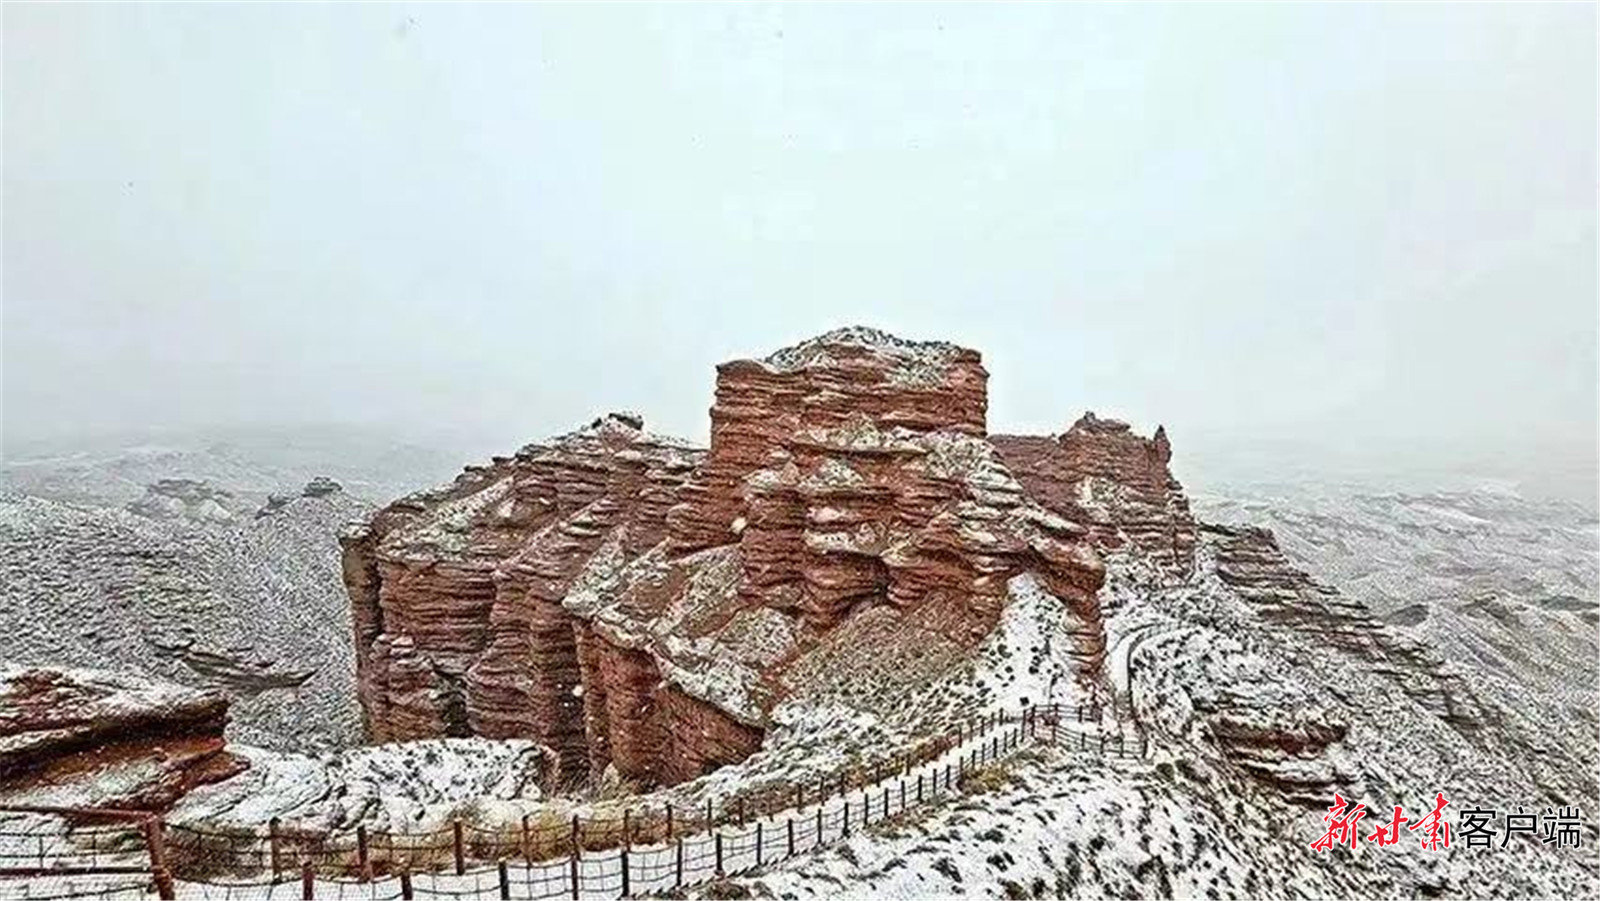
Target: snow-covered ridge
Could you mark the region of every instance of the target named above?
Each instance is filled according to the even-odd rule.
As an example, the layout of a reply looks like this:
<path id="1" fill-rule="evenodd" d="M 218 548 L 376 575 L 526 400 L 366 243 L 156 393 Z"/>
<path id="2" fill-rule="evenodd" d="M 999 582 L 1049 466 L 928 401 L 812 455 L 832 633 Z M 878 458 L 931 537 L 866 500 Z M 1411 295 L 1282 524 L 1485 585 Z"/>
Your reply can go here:
<path id="1" fill-rule="evenodd" d="M 833 366 L 834 360 L 828 349 L 844 346 L 864 348 L 891 358 L 900 366 L 935 381 L 959 355 L 972 352 L 951 343 L 942 341 L 921 341 L 905 339 L 875 328 L 862 326 L 846 326 L 781 349 L 765 357 L 761 362 L 772 371 L 788 372 L 810 367 Z"/>

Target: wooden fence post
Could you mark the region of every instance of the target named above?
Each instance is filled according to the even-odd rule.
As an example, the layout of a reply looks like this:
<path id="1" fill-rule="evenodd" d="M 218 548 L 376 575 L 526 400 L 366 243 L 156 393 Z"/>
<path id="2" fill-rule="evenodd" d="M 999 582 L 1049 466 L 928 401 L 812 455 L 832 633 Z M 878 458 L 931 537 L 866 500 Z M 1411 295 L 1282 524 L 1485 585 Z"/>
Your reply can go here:
<path id="1" fill-rule="evenodd" d="M 721 831 L 716 831 L 714 840 L 715 848 L 715 877 L 722 878 L 725 874 L 723 866 L 723 837 Z"/>
<path id="2" fill-rule="evenodd" d="M 569 863 L 571 887 L 571 898 L 578 899 L 580 892 L 580 878 L 579 859 L 581 847 L 581 829 L 579 816 L 575 813 L 572 818 Z"/>
<path id="3" fill-rule="evenodd" d="M 167 864 L 164 837 L 164 822 L 160 817 L 152 816 L 144 821 L 144 830 L 147 848 L 152 874 L 161 901 L 169 901 L 174 898 L 175 892 L 172 877 Z"/>
<path id="4" fill-rule="evenodd" d="M 843 837 L 848 837 L 850 824 L 849 815 L 849 808 L 848 797 L 845 795 L 843 809 Z"/>
<path id="5" fill-rule="evenodd" d="M 373 872 L 370 857 L 368 835 L 364 825 L 358 825 L 356 832 L 357 836 L 357 845 L 359 877 L 362 882 L 370 882 L 373 877 Z"/>
<path id="6" fill-rule="evenodd" d="M 622 897 L 629 897 L 631 893 L 629 862 L 631 847 L 631 809 L 625 808 L 623 822 L 623 842 L 620 854 L 621 882 Z"/>
<path id="7" fill-rule="evenodd" d="M 758 820 L 756 825 L 755 840 L 755 848 L 756 866 L 761 867 L 763 860 L 763 822 Z"/>
<path id="8" fill-rule="evenodd" d="M 302 862 L 301 874 L 302 894 L 303 901 L 311 901 L 314 897 L 315 875 L 312 862 L 308 859 Z"/>
<path id="9" fill-rule="evenodd" d="M 684 840 L 680 837 L 676 840 L 675 849 L 675 875 L 676 887 L 680 888 L 683 886 L 684 854 Z"/>
<path id="10" fill-rule="evenodd" d="M 409 863 L 405 863 L 400 872 L 400 881 L 401 897 L 407 901 L 414 899 L 414 893 Z"/>
<path id="11" fill-rule="evenodd" d="M 463 826 L 460 819 L 452 820 L 453 852 L 456 875 L 464 875 L 465 871 L 464 843 Z"/>
<path id="12" fill-rule="evenodd" d="M 666 838 L 669 843 L 674 839 L 674 810 L 670 802 L 666 806 L 665 822 L 666 824 Z"/>
<path id="13" fill-rule="evenodd" d="M 792 858 L 795 854 L 794 820 L 792 814 L 787 820 L 786 824 L 787 844 L 787 856 Z"/>
<path id="14" fill-rule="evenodd" d="M 532 848 L 532 842 L 530 824 L 530 818 L 528 814 L 524 814 L 521 818 L 521 841 L 524 861 L 531 864 L 533 859 Z"/>
<path id="15" fill-rule="evenodd" d="M 268 828 L 269 834 L 269 852 L 272 871 L 275 881 L 281 870 L 280 820 L 276 816 L 269 820 Z"/>
<path id="16" fill-rule="evenodd" d="M 511 896 L 508 869 L 507 863 L 502 859 L 497 864 L 499 887 L 499 896 L 502 901 L 509 901 Z"/>
<path id="17" fill-rule="evenodd" d="M 816 840 L 813 847 L 820 847 L 823 843 L 824 815 L 824 804 L 819 802 L 816 809 Z"/>

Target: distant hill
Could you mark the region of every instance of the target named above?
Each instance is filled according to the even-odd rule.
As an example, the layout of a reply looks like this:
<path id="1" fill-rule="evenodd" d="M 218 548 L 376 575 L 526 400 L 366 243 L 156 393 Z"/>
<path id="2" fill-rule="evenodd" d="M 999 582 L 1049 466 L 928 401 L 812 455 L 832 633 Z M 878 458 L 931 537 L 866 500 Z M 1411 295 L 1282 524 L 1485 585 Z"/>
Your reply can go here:
<path id="1" fill-rule="evenodd" d="M 125 508 L 75 504 L 10 492 L 0 495 L 0 658 L 9 663 L 93 667 L 167 678 L 183 684 L 224 689 L 233 697 L 231 738 L 258 746 L 300 749 L 342 747 L 359 740 L 348 606 L 340 579 L 339 529 L 369 512 L 370 505 L 341 491 L 287 496 L 262 512 L 240 511 L 223 520 L 213 497 L 206 496 L 208 516 L 144 515 Z"/>

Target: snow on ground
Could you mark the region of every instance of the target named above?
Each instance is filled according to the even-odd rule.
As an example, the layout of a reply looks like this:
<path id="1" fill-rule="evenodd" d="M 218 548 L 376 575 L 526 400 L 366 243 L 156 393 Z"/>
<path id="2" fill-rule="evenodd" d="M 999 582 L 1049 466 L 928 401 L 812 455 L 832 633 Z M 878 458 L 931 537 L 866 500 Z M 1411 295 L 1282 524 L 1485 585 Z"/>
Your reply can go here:
<path id="1" fill-rule="evenodd" d="M 456 817 L 514 822 L 543 799 L 538 785 L 542 774 L 540 754 L 533 742 L 472 739 L 428 740 L 363 747 L 315 756 L 234 748 L 252 764 L 246 772 L 226 781 L 194 790 L 182 800 L 169 817 L 170 823 L 203 825 L 206 829 L 256 830 L 275 816 L 291 826 L 317 832 L 353 830 L 358 823 L 376 831 L 423 832 L 440 828 Z"/>
<path id="2" fill-rule="evenodd" d="M 933 897 L 1239 897 L 1332 896 L 1357 894 L 1356 883 L 1311 864 L 1306 855 L 1272 835 L 1270 823 L 1239 819 L 1201 785 L 1179 776 L 1172 766 L 1053 749 L 1026 753 L 930 816 L 882 825 L 822 853 L 781 865 L 770 873 L 747 877 L 751 890 L 779 897 L 835 897 L 842 893 L 909 899 Z"/>
<path id="3" fill-rule="evenodd" d="M 17 494 L 0 494 L 0 661 L 20 665 L 95 667 L 224 691 L 232 697 L 230 739 L 263 746 L 304 751 L 353 744 L 359 736 L 348 602 L 340 576 L 339 528 L 370 508 L 341 492 L 321 497 L 295 497 L 268 515 L 240 517 L 226 523 L 146 518 L 122 509 L 76 505 Z"/>

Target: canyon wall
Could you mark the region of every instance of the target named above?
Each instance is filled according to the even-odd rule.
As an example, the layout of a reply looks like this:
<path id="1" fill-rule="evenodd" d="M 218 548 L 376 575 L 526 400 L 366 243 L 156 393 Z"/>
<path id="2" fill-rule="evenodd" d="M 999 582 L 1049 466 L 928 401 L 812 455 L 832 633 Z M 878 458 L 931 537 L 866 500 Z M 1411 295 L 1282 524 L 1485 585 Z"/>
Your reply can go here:
<path id="1" fill-rule="evenodd" d="M 1193 572 L 1197 527 L 1181 486 L 1170 471 L 1171 448 L 1163 427 L 1158 427 L 1150 439 L 1140 437 L 1124 422 L 1100 418 L 1086 413 L 1063 434 L 1056 437 L 999 435 L 991 439 L 1002 459 L 1032 496 L 1047 508 L 1086 527 L 1096 548 L 1110 553 L 1129 545 L 1178 574 Z"/>
<path id="2" fill-rule="evenodd" d="M 344 536 L 345 578 L 353 606 L 360 698 L 369 737 L 376 742 L 445 735 L 532 738 L 558 754 L 560 779 L 576 784 L 608 773 L 642 785 L 679 783 L 758 750 L 774 708 L 818 668 L 800 665 L 843 633 L 839 627 L 867 610 L 914 611 L 933 601 L 953 613 L 938 620 L 947 640 L 971 647 L 996 625 L 1011 577 L 1030 572 L 1070 610 L 1073 659 L 1085 684 L 1100 680 L 1104 641 L 1096 595 L 1105 575 L 1088 529 L 1035 500 L 985 436 L 986 375 L 977 352 L 940 342 L 909 342 L 869 329 L 843 329 L 754 360 L 718 366 L 708 451 L 650 434 L 632 413 L 602 417 L 586 428 L 469 470 L 448 487 L 400 500 Z"/>

